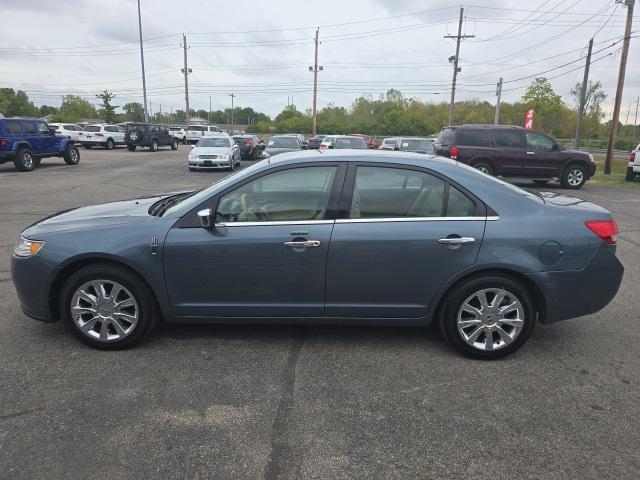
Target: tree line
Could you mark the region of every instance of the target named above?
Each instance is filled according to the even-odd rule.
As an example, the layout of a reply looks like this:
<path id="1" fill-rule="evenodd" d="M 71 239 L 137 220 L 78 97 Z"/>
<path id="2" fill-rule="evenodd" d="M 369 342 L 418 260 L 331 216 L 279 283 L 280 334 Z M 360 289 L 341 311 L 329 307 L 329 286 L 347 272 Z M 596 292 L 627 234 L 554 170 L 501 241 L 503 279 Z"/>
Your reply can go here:
<path id="1" fill-rule="evenodd" d="M 449 105 L 445 102 L 435 103 L 404 96 L 400 90 L 392 89 L 376 98 L 371 95 L 361 95 L 348 107 L 330 104 L 317 112 L 317 131 L 324 134 L 363 133 L 379 136 L 390 135 L 425 136 L 437 133 L 446 125 Z M 101 120 L 111 123 L 130 121 L 144 121 L 144 108 L 140 102 L 128 102 L 121 106 L 113 105 L 115 95 L 107 90 L 96 94 L 97 106 L 79 96 L 71 95 L 64 96 L 60 106 L 43 105 L 36 107 L 24 91 L 2 88 L 0 92 L 0 112 L 6 116 L 47 116 L 52 121 L 77 122 L 85 120 Z M 577 83 L 571 91 L 572 104 L 567 104 L 544 76 L 532 81 L 518 101 L 501 103 L 499 124 L 522 125 L 527 108 L 535 108 L 534 128 L 558 138 L 574 138 L 581 84 Z M 309 133 L 311 129 L 311 111 L 300 112 L 294 105 L 289 105 L 274 118 L 248 107 L 212 111 L 192 109 L 189 116 L 208 119 L 215 124 L 230 124 L 233 117 L 235 124 L 247 125 L 246 131 L 258 133 Z M 606 96 L 599 81 L 590 81 L 587 88 L 582 136 L 585 145 L 597 147 L 606 145 L 611 122 L 603 122 L 604 114 L 602 106 Z M 455 102 L 453 124 L 494 123 L 495 105 L 485 101 L 469 100 Z M 620 124 L 616 148 L 631 149 L 638 143 L 638 127 Z M 153 112 L 150 121 L 167 124 L 184 124 L 187 118 L 184 109 L 171 112 Z"/>

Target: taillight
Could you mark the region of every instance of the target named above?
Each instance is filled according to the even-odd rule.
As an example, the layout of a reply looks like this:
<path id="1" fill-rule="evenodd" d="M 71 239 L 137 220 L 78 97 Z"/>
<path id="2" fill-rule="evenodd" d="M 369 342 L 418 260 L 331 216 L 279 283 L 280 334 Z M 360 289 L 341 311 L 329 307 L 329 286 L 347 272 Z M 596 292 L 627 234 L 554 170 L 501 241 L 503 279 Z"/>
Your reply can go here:
<path id="1" fill-rule="evenodd" d="M 636 153 L 635 151 L 632 151 L 629 156 L 629 163 L 634 163 L 635 159 Z"/>
<path id="2" fill-rule="evenodd" d="M 96 133 L 95 135 L 96 137 L 100 137 L 105 136 L 101 133 Z"/>
<path id="3" fill-rule="evenodd" d="M 617 240 L 618 232 L 616 221 L 612 219 L 610 220 L 600 220 L 586 221 L 585 226 L 593 232 L 599 237 L 606 243 L 611 245 L 616 244 Z"/>
<path id="4" fill-rule="evenodd" d="M 450 149 L 450 158 L 453 159 L 457 159 L 458 153 L 458 147 L 456 146 L 452 146 Z"/>
<path id="5" fill-rule="evenodd" d="M 6 139 L 0 139 L 0 146 L 4 146 L 9 144 L 9 141 Z"/>
<path id="6" fill-rule="evenodd" d="M 324 149 L 328 147 L 326 146 L 328 145 L 324 144 L 321 143 L 319 147 L 319 149 Z"/>
<path id="7" fill-rule="evenodd" d="M 252 141 L 249 139 L 248 139 L 244 141 L 244 145 L 252 145 Z"/>

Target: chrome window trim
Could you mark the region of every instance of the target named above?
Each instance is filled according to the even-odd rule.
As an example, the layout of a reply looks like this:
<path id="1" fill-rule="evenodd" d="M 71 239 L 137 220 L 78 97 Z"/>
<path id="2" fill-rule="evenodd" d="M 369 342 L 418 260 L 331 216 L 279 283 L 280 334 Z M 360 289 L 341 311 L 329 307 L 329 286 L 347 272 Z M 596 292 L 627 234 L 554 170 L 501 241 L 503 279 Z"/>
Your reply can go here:
<path id="1" fill-rule="evenodd" d="M 482 216 L 471 216 L 467 217 L 400 217 L 378 218 L 339 219 L 335 223 L 376 223 L 399 222 L 414 222 L 447 221 L 496 221 L 500 218 L 497 216 L 490 216 L 486 217 Z"/>
<path id="2" fill-rule="evenodd" d="M 233 227 L 256 226 L 273 226 L 296 225 L 309 225 L 332 224 L 334 223 L 334 220 L 302 220 L 298 221 L 276 221 L 254 222 L 240 222 L 218 223 L 214 224 L 216 228 L 221 227 Z"/>
<path id="3" fill-rule="evenodd" d="M 499 216 L 490 216 L 486 217 L 478 216 L 470 217 L 401 217 L 379 218 L 344 219 L 332 220 L 310 220 L 288 221 L 242 222 L 216 223 L 215 228 L 230 227 L 261 226 L 309 225 L 356 223 L 376 223 L 399 222 L 413 222 L 436 221 L 495 221 L 499 220 Z"/>

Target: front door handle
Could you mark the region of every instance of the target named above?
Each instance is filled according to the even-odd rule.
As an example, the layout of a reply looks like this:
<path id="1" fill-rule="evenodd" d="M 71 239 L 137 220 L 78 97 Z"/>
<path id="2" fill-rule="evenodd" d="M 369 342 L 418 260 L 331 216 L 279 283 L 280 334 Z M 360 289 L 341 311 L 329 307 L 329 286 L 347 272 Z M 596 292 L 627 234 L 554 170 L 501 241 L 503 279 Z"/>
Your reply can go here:
<path id="1" fill-rule="evenodd" d="M 527 151 L 526 154 L 529 155 L 535 155 L 535 152 L 533 151 Z"/>
<path id="2" fill-rule="evenodd" d="M 320 246 L 320 241 L 314 240 L 302 240 L 298 241 L 292 241 L 284 242 L 284 246 L 286 246 L 292 248 L 315 248 Z"/>
<path id="3" fill-rule="evenodd" d="M 453 237 L 449 238 L 442 238 L 438 240 L 439 243 L 445 245 L 458 245 L 474 243 L 475 242 L 475 238 L 471 237 Z"/>

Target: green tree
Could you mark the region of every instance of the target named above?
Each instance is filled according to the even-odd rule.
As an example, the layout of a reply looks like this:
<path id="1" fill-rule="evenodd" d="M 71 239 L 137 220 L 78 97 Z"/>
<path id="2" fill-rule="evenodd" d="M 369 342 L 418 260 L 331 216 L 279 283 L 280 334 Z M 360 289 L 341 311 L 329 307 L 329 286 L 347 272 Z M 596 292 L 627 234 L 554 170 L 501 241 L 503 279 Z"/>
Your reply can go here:
<path id="1" fill-rule="evenodd" d="M 539 130 L 543 130 L 556 135 L 561 134 L 563 118 L 562 114 L 566 107 L 560 95 L 554 91 L 549 81 L 544 77 L 539 77 L 534 79 L 533 83 L 527 87 L 521 101 L 526 104 L 528 108 L 534 108 L 535 112 L 534 127 Z"/>
<path id="2" fill-rule="evenodd" d="M 140 122 L 144 121 L 144 107 L 141 103 L 137 102 L 128 102 L 121 107 L 124 112 L 125 118 L 127 121 Z"/>
<path id="3" fill-rule="evenodd" d="M 60 116 L 62 121 L 73 122 L 77 122 L 82 120 L 97 119 L 98 114 L 94 106 L 86 100 L 74 95 L 68 95 L 64 97 L 60 107 Z"/>
<path id="4" fill-rule="evenodd" d="M 102 101 L 101 106 L 100 113 L 104 118 L 107 123 L 114 123 L 116 118 L 115 110 L 119 107 L 111 105 L 111 101 L 115 98 L 115 94 L 112 93 L 107 90 L 100 93 L 94 95 Z"/>
<path id="5" fill-rule="evenodd" d="M 16 91 L 11 88 L 0 88 L 0 113 L 8 117 L 13 116 L 34 116 L 38 115 L 38 110 L 30 100 L 25 92 L 20 90 Z"/>

